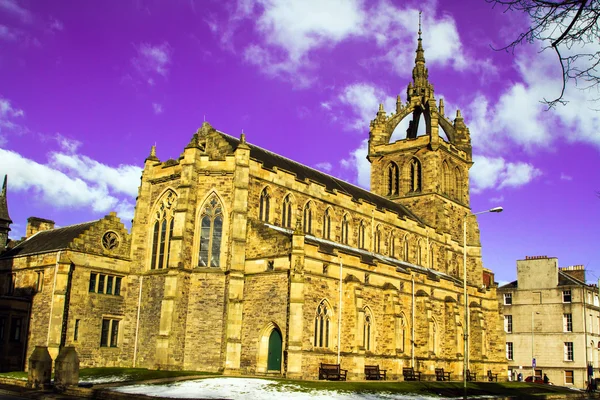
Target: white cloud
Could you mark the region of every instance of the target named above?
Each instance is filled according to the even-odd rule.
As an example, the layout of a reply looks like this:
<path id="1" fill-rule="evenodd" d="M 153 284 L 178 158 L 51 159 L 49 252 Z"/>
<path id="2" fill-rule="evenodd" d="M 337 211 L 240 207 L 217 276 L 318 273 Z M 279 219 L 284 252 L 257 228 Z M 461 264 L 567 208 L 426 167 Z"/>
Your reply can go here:
<path id="1" fill-rule="evenodd" d="M 16 0 L 0 0 L 0 10 L 4 10 L 9 14 L 16 16 L 24 22 L 30 22 L 32 20 L 30 11 L 20 6 Z"/>
<path id="2" fill-rule="evenodd" d="M 523 186 L 542 174 L 541 170 L 528 163 L 520 162 L 507 162 L 503 157 L 489 157 L 478 155 L 473 156 L 474 164 L 470 171 L 471 187 L 473 193 L 480 193 L 487 189 L 500 189 L 508 187 L 516 187 Z"/>
<path id="3" fill-rule="evenodd" d="M 330 172 L 332 169 L 332 164 L 328 162 L 322 162 L 317 164 L 316 163 L 315 167 L 320 170 L 327 172 Z"/>
<path id="4" fill-rule="evenodd" d="M 332 108 L 330 103 L 328 102 L 321 102 L 320 104 L 322 108 L 326 109 L 327 110 L 331 110 L 331 108 Z"/>
<path id="5" fill-rule="evenodd" d="M 354 114 L 355 118 L 349 118 L 348 128 L 364 131 L 368 129 L 368 125 L 369 121 L 375 118 L 380 103 L 384 103 L 384 108 L 389 112 L 395 109 L 395 98 L 386 95 L 383 90 L 369 83 L 357 83 L 345 87 L 337 100 L 343 104 L 349 106 L 352 113 Z"/>
<path id="6" fill-rule="evenodd" d="M 168 76 L 169 67 L 171 60 L 171 49 L 168 43 L 165 42 L 159 45 L 152 45 L 148 43 L 142 43 L 136 48 L 137 54 L 131 61 L 133 65 L 146 81 L 152 86 L 155 82 L 156 75 L 164 77 Z"/>
<path id="7" fill-rule="evenodd" d="M 163 112 L 163 108 L 161 104 L 157 103 L 152 103 L 153 109 L 155 114 L 161 114 Z"/>
<path id="8" fill-rule="evenodd" d="M 560 179 L 563 180 L 568 181 L 572 181 L 573 178 L 570 176 L 564 173 L 561 173 L 560 175 Z"/>
<path id="9" fill-rule="evenodd" d="M 25 114 L 23 110 L 18 108 L 13 107 L 11 101 L 0 96 L 0 144 L 3 144 L 7 142 L 7 132 L 22 133 L 28 130 L 22 126 L 19 119 L 23 118 Z"/>
<path id="10" fill-rule="evenodd" d="M 350 152 L 348 157 L 340 161 L 340 164 L 342 168 L 356 174 L 356 178 L 355 182 L 360 186 L 368 190 L 370 186 L 370 177 L 371 165 L 367 159 L 368 149 L 368 139 L 364 139 L 358 148 Z"/>
<path id="11" fill-rule="evenodd" d="M 504 201 L 504 197 L 505 196 L 501 195 L 497 197 L 493 197 L 488 200 L 492 203 L 500 203 Z"/>
<path id="12" fill-rule="evenodd" d="M 56 207 L 89 208 L 95 212 L 102 213 L 112 210 L 120 210 L 122 219 L 130 219 L 133 215 L 133 204 L 137 191 L 141 169 L 135 166 L 123 165 L 113 168 L 81 155 L 58 153 L 51 153 L 47 164 L 42 164 L 22 156 L 16 152 L 0 149 L 0 172 L 9 174 L 11 181 L 11 190 L 30 192 L 43 201 Z"/>
<path id="13" fill-rule="evenodd" d="M 17 39 L 17 33 L 10 28 L 4 25 L 0 24 L 0 39 L 8 41 L 13 41 Z"/>
<path id="14" fill-rule="evenodd" d="M 59 145 L 61 149 L 65 152 L 70 154 L 75 153 L 82 143 L 79 141 L 75 139 L 71 139 L 64 136 L 59 133 L 55 134 L 55 138 Z"/>
<path id="15" fill-rule="evenodd" d="M 55 18 L 51 18 L 50 27 L 49 25 L 50 31 L 63 31 L 64 29 L 64 24 L 59 20 Z"/>

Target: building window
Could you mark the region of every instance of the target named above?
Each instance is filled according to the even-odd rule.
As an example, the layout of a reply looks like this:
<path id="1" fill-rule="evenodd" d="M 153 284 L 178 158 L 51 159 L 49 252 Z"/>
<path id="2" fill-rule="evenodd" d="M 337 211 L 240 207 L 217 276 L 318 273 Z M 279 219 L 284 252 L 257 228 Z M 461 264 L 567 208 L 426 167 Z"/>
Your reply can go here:
<path id="1" fill-rule="evenodd" d="M 419 241 L 417 244 L 417 265 L 423 266 L 422 259 L 422 243 Z"/>
<path id="2" fill-rule="evenodd" d="M 329 347 L 329 341 L 330 315 L 330 311 L 327 302 L 324 300 L 318 305 L 315 320 L 314 345 L 316 347 L 322 347 L 324 348 Z"/>
<path id="3" fill-rule="evenodd" d="M 101 340 L 100 343 L 100 347 L 118 347 L 119 320 L 115 319 L 106 319 L 106 318 L 102 320 Z"/>
<path id="4" fill-rule="evenodd" d="M 504 326 L 505 332 L 510 333 L 512 333 L 512 315 L 505 315 L 504 320 Z"/>
<path id="5" fill-rule="evenodd" d="M 201 223 L 200 246 L 199 252 L 198 267 L 219 267 L 220 263 L 220 249 L 222 236 L 223 220 L 222 208 L 215 195 L 213 195 L 204 208 L 201 217 Z"/>
<path id="6" fill-rule="evenodd" d="M 563 302 L 566 303 L 570 303 L 572 300 L 571 294 L 571 290 L 564 290 L 563 293 Z"/>
<path id="7" fill-rule="evenodd" d="M 390 232 L 389 241 L 389 247 L 388 245 L 389 255 L 391 257 L 395 257 L 395 238 L 393 234 L 391 233 Z"/>
<path id="8" fill-rule="evenodd" d="M 358 246 L 359 248 L 364 249 L 365 247 L 365 227 L 363 222 L 361 220 L 358 230 Z"/>
<path id="9" fill-rule="evenodd" d="M 259 216 L 260 220 L 267 222 L 269 221 L 270 201 L 269 193 L 268 192 L 267 188 L 264 188 L 260 196 L 259 212 Z"/>
<path id="10" fill-rule="evenodd" d="M 421 183 L 421 165 L 418 159 L 412 158 L 410 162 L 410 185 L 409 192 L 420 192 L 422 184 Z"/>
<path id="11" fill-rule="evenodd" d="M 111 275 L 95 273 L 91 272 L 90 275 L 89 288 L 89 292 L 103 294 L 120 296 L 121 289 L 122 277 Z"/>
<path id="12" fill-rule="evenodd" d="M 324 275 L 327 275 L 328 274 L 329 264 L 325 263 L 324 262 L 322 270 Z"/>
<path id="13" fill-rule="evenodd" d="M 408 240 L 405 236 L 404 241 L 403 257 L 403 261 L 408 262 L 409 250 L 409 245 Z"/>
<path id="14" fill-rule="evenodd" d="M 571 332 L 573 331 L 572 324 L 572 314 L 568 313 L 563 315 L 563 331 L 566 332 Z"/>
<path id="15" fill-rule="evenodd" d="M 2 345 L 4 340 L 5 335 L 6 323 L 6 318 L 0 316 L 0 345 Z"/>
<path id="16" fill-rule="evenodd" d="M 388 167 L 387 173 L 388 177 L 388 188 L 387 192 L 388 196 L 397 195 L 399 194 L 399 170 L 397 164 L 392 162 Z"/>
<path id="17" fill-rule="evenodd" d="M 349 243 L 348 239 L 349 237 L 349 223 L 348 219 L 349 219 L 347 215 L 344 215 L 342 220 L 341 229 L 341 241 L 344 245 Z"/>
<path id="18" fill-rule="evenodd" d="M 504 293 L 504 305 L 512 305 L 512 293 Z"/>
<path id="19" fill-rule="evenodd" d="M 13 295 L 15 291 L 16 281 L 16 274 L 14 273 L 12 273 L 8 275 L 9 282 L 8 280 L 7 294 L 9 295 Z"/>
<path id="20" fill-rule="evenodd" d="M 369 273 L 365 273 L 364 277 L 365 283 L 365 284 L 369 284 L 370 280 L 370 275 Z"/>
<path id="21" fill-rule="evenodd" d="M 574 361 L 573 344 L 573 342 L 565 342 L 564 345 L 564 360 L 567 361 Z"/>
<path id="22" fill-rule="evenodd" d="M 329 209 L 326 209 L 324 214 L 323 221 L 323 238 L 330 240 L 331 223 L 331 220 L 330 213 Z"/>
<path id="23" fill-rule="evenodd" d="M 573 370 L 566 370 L 564 371 L 565 377 L 565 384 L 573 384 L 574 382 L 574 377 Z"/>
<path id="24" fill-rule="evenodd" d="M 365 309 L 365 314 L 363 328 L 363 346 L 365 350 L 369 351 L 371 350 L 372 334 L 372 317 L 370 311 L 367 309 Z"/>
<path id="25" fill-rule="evenodd" d="M 73 341 L 78 341 L 79 327 L 80 323 L 80 319 L 76 319 L 75 322 L 73 337 Z"/>
<path id="26" fill-rule="evenodd" d="M 21 340 L 22 328 L 22 318 L 16 317 L 12 317 L 11 322 L 10 341 L 14 342 L 18 342 Z"/>
<path id="27" fill-rule="evenodd" d="M 374 237 L 375 242 L 374 245 L 374 252 L 379 253 L 381 253 L 381 248 L 380 244 L 381 240 L 381 233 L 379 227 L 378 227 L 375 232 Z"/>
<path id="28" fill-rule="evenodd" d="M 506 342 L 506 356 L 507 360 L 513 360 L 513 343 L 511 342 Z"/>
<path id="29" fill-rule="evenodd" d="M 287 195 L 284 199 L 283 203 L 282 212 L 282 226 L 288 228 L 292 228 L 292 206 L 291 195 Z"/>
<path id="30" fill-rule="evenodd" d="M 166 268 L 168 265 L 170 248 L 174 225 L 174 215 L 175 203 L 177 199 L 175 193 L 169 190 L 163 197 L 156 212 L 153 233 L 151 260 L 150 269 L 159 269 Z"/>
<path id="31" fill-rule="evenodd" d="M 455 177 L 454 194 L 455 198 L 460 201 L 462 200 L 462 175 L 459 168 L 455 166 Z"/>
<path id="32" fill-rule="evenodd" d="M 42 271 L 37 271 L 36 274 L 37 274 L 36 281 L 36 292 L 41 292 L 43 289 L 44 272 Z"/>
<path id="33" fill-rule="evenodd" d="M 313 233 L 312 232 L 312 214 L 311 203 L 309 202 L 305 205 L 303 214 L 304 220 L 303 219 L 304 225 L 304 233 L 309 234 Z"/>

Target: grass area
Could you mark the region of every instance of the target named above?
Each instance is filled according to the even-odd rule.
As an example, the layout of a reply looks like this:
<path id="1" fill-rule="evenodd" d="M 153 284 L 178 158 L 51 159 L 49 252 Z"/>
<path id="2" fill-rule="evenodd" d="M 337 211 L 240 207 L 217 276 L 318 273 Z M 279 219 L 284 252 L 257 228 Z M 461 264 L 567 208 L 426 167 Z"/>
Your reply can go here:
<path id="1" fill-rule="evenodd" d="M 152 370 L 140 368 L 84 368 L 79 371 L 80 381 L 99 381 L 110 382 L 139 381 L 166 378 L 171 378 L 185 376 L 210 375 L 217 375 L 217 373 L 213 373 L 194 371 L 178 371 Z M 23 371 L 8 372 L 0 373 L 1 377 L 23 380 L 27 379 L 28 373 Z"/>
<path id="2" fill-rule="evenodd" d="M 21 380 L 27 380 L 28 376 L 28 373 L 24 371 L 14 371 L 12 372 L 4 372 L 0 373 L 0 377 L 5 378 L 9 378 Z"/>
<path id="3" fill-rule="evenodd" d="M 291 390 L 299 391 L 324 390 L 334 390 L 340 392 L 348 392 L 362 394 L 381 392 L 386 392 L 394 394 L 415 394 L 446 397 L 461 397 L 463 393 L 463 382 L 459 381 L 453 382 L 438 382 L 434 381 L 412 382 L 396 381 L 362 382 L 352 382 L 296 381 L 281 380 L 279 384 L 284 387 L 289 386 Z M 508 396 L 518 399 L 528 399 L 551 394 L 570 394 L 579 393 L 565 387 L 518 382 L 503 382 L 497 383 L 479 382 L 468 382 L 467 387 L 469 396 Z"/>

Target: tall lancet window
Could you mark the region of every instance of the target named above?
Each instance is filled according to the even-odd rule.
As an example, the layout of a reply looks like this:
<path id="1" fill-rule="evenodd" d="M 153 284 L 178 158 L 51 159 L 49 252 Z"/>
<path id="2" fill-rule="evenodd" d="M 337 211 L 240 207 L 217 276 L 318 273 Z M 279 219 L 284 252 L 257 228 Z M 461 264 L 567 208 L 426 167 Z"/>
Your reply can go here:
<path id="1" fill-rule="evenodd" d="M 260 220 L 267 222 L 269 222 L 270 201 L 270 197 L 267 188 L 266 189 L 265 187 L 261 193 L 259 203 L 260 201 L 259 208 L 259 216 Z"/>
<path id="2" fill-rule="evenodd" d="M 174 212 L 177 196 L 173 191 L 169 190 L 163 196 L 159 203 L 154 216 L 155 218 L 153 229 L 150 269 L 160 269 L 168 267 L 170 248 L 174 225 Z"/>
<path id="3" fill-rule="evenodd" d="M 347 214 L 346 213 L 343 217 L 341 224 L 341 241 L 344 245 L 349 243 L 349 218 Z"/>
<path id="4" fill-rule="evenodd" d="M 361 221 L 358 230 L 358 247 L 362 249 L 365 248 L 365 226 L 363 221 Z"/>
<path id="5" fill-rule="evenodd" d="M 403 260 L 407 262 L 408 262 L 409 254 L 409 246 L 408 239 L 406 236 L 404 239 L 403 259 Z"/>
<path id="6" fill-rule="evenodd" d="M 399 169 L 397 165 L 393 162 L 391 162 L 388 167 L 387 171 L 388 183 L 388 196 L 399 195 Z"/>
<path id="7" fill-rule="evenodd" d="M 363 337 L 363 346 L 365 350 L 370 351 L 372 348 L 372 321 L 373 319 L 369 308 L 365 308 L 364 311 Z"/>
<path id="8" fill-rule="evenodd" d="M 304 220 L 304 233 L 308 234 L 312 234 L 312 213 L 311 202 L 309 202 L 305 205 L 304 212 L 304 216 L 303 214 Z"/>
<path id="9" fill-rule="evenodd" d="M 410 185 L 409 192 L 420 192 L 422 184 L 421 175 L 421 165 L 418 159 L 412 158 L 409 165 L 410 181 Z"/>
<path id="10" fill-rule="evenodd" d="M 462 200 L 462 175 L 460 169 L 456 166 L 454 175 L 455 181 L 455 186 L 454 184 L 455 189 L 454 194 L 456 199 L 460 201 Z"/>
<path id="11" fill-rule="evenodd" d="M 292 202 L 291 195 L 288 194 L 284 199 L 283 203 L 282 212 L 282 226 L 288 228 L 292 228 Z"/>
<path id="12" fill-rule="evenodd" d="M 331 223 L 330 208 L 326 209 L 323 218 L 323 238 L 326 239 L 330 239 L 331 227 Z"/>
<path id="13" fill-rule="evenodd" d="M 451 176 L 449 167 L 446 161 L 445 160 L 442 164 L 442 192 L 445 194 L 450 195 L 452 183 L 451 182 Z"/>
<path id="14" fill-rule="evenodd" d="M 200 247 L 199 252 L 198 267 L 219 267 L 220 263 L 220 251 L 223 226 L 223 214 L 221 205 L 216 196 L 213 195 L 202 210 L 201 216 L 200 239 Z"/>
<path id="15" fill-rule="evenodd" d="M 379 226 L 378 226 L 375 231 L 374 236 L 374 247 L 373 251 L 377 253 L 381 253 L 381 244 L 380 246 L 381 238 L 381 232 Z"/>
<path id="16" fill-rule="evenodd" d="M 315 347 L 322 347 L 324 348 L 329 347 L 329 337 L 331 314 L 330 308 L 326 300 L 322 300 L 317 309 L 315 319 L 314 344 Z"/>
<path id="17" fill-rule="evenodd" d="M 388 248 L 389 256 L 391 257 L 395 257 L 395 238 L 393 232 L 389 234 L 389 244 Z"/>

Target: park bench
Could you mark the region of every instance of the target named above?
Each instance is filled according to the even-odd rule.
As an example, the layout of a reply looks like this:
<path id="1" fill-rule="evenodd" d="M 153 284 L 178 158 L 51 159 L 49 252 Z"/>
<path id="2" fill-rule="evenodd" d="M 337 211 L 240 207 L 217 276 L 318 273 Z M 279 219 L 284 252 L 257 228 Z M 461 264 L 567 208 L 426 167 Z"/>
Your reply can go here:
<path id="1" fill-rule="evenodd" d="M 379 365 L 365 365 L 364 367 L 364 371 L 366 379 L 367 380 L 385 380 L 386 378 L 386 370 L 380 370 Z"/>
<path id="2" fill-rule="evenodd" d="M 472 373 L 468 368 L 467 370 L 467 381 L 476 381 L 476 373 Z"/>
<path id="3" fill-rule="evenodd" d="M 321 363 L 319 370 L 319 380 L 330 380 L 345 381 L 346 379 L 347 370 L 340 369 L 340 364 L 333 364 Z"/>
<path id="4" fill-rule="evenodd" d="M 498 374 L 493 374 L 491 370 L 488 370 L 487 373 L 488 380 L 489 382 L 496 381 L 497 383 L 498 379 Z"/>
<path id="5" fill-rule="evenodd" d="M 437 368 L 435 369 L 436 381 L 449 381 L 450 379 L 450 372 L 444 372 L 444 369 L 442 368 Z"/>
<path id="6" fill-rule="evenodd" d="M 416 371 L 411 367 L 404 367 L 403 370 L 404 381 L 420 381 L 421 379 L 421 372 Z"/>

